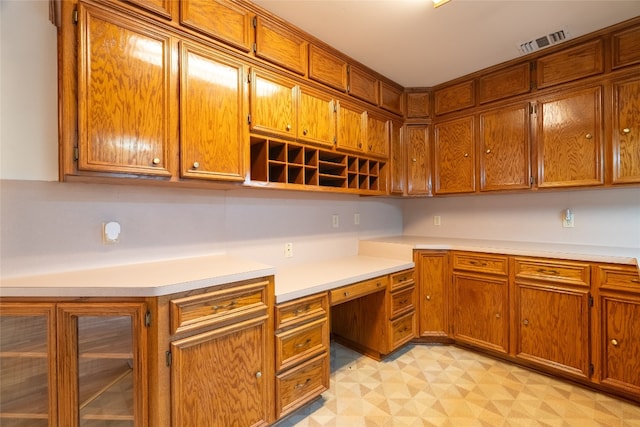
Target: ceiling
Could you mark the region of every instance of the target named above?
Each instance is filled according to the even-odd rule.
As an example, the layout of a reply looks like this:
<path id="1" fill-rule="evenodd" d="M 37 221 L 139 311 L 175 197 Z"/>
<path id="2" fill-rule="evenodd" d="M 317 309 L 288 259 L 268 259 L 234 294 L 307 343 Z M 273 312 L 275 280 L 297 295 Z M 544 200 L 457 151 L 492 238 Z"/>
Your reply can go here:
<path id="1" fill-rule="evenodd" d="M 499 1 L 477 0 L 452 0 L 439 8 L 433 8 L 431 0 L 252 0 L 261 6 L 355 59 L 405 87 L 430 87 L 520 56 L 518 46 L 522 43 L 561 30 L 567 30 L 573 38 L 640 15 L 640 0 L 575 0 L 563 1 L 545 0 L 531 1 L 505 0 Z"/>

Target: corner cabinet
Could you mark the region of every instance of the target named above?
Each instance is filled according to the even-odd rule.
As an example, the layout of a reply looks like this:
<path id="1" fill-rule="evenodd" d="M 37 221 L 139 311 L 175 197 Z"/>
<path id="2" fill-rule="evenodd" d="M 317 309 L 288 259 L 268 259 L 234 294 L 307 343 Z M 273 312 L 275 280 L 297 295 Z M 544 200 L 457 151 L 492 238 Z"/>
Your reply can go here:
<path id="1" fill-rule="evenodd" d="M 2 384 L 0 388 L 0 419 L 3 425 L 56 426 L 88 426 L 97 424 L 116 423 L 120 426 L 148 427 L 147 368 L 147 329 L 145 324 L 146 304 L 139 302 L 94 302 L 78 303 L 74 302 L 44 303 L 2 302 L 0 320 L 3 330 L 0 352 L 2 364 Z"/>
<path id="2" fill-rule="evenodd" d="M 436 123 L 434 127 L 434 194 L 471 193 L 475 191 L 475 116 L 468 116 L 462 118 Z"/>

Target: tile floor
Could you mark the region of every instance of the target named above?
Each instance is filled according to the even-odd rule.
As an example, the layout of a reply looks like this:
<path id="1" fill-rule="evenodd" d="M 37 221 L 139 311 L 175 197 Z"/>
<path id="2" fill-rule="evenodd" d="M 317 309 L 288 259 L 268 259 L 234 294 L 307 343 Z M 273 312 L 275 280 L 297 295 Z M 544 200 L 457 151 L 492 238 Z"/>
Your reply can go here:
<path id="1" fill-rule="evenodd" d="M 499 361 L 454 346 L 424 345 L 410 345 L 379 363 L 332 342 L 331 347 L 331 376 L 330 389 L 323 394 L 322 398 L 300 409 L 278 424 L 278 427 L 309 427 L 322 426 L 355 427 L 448 426 L 454 427 L 537 426 L 587 427 L 596 426 L 616 427 L 640 426 L 640 406 L 536 373 L 511 364 Z"/>

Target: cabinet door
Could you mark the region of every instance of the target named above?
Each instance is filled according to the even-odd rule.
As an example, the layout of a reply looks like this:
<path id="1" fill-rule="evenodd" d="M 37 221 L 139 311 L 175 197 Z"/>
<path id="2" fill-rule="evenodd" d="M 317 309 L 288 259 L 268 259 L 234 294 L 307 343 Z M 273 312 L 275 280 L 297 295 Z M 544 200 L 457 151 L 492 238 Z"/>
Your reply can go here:
<path id="1" fill-rule="evenodd" d="M 273 346 L 267 347 L 267 318 L 266 316 L 200 334 L 171 343 L 172 364 L 171 375 L 172 425 L 176 427 L 227 426 L 266 426 L 271 421 L 273 409 L 270 397 L 273 393 L 273 356 L 268 357 L 266 353 L 268 347 L 273 353 Z"/>
<path id="2" fill-rule="evenodd" d="M 301 87 L 299 93 L 299 101 L 298 118 L 297 135 L 298 139 L 308 142 L 324 145 L 334 146 L 335 132 L 335 102 L 331 96 L 318 91 L 314 91 L 307 88 Z"/>
<path id="3" fill-rule="evenodd" d="M 181 103 L 180 116 L 181 176 L 191 178 L 243 181 L 245 176 L 245 147 L 248 147 L 248 135 L 246 123 L 247 111 L 245 93 L 245 66 L 240 62 L 184 42 L 180 45 L 181 57 L 181 72 L 180 89 Z"/>
<path id="4" fill-rule="evenodd" d="M 251 130 L 275 134 L 293 138 L 296 134 L 296 115 L 297 107 L 296 102 L 297 86 L 293 81 L 254 69 L 251 78 Z"/>
<path id="5" fill-rule="evenodd" d="M 529 140 L 530 124 L 529 103 L 520 104 L 486 112 L 480 114 L 479 148 L 478 152 L 480 167 L 480 191 L 520 189 L 530 188 L 530 144 Z"/>
<path id="6" fill-rule="evenodd" d="M 611 161 L 613 173 L 612 183 L 640 183 L 640 79 L 633 79 L 614 85 L 614 98 L 612 152 L 613 157 Z"/>
<path id="7" fill-rule="evenodd" d="M 53 304 L 0 303 L 0 425 L 44 427 L 57 425 L 57 393 L 55 355 L 56 348 L 55 331 L 55 312 Z"/>
<path id="8" fill-rule="evenodd" d="M 601 383 L 636 395 L 640 395 L 640 343 L 640 328 L 637 327 L 637 323 L 640 318 L 640 300 L 637 296 L 633 298 L 612 295 L 610 296 L 602 296 L 600 302 L 600 319 L 602 331 L 599 344 L 602 354 Z"/>
<path id="9" fill-rule="evenodd" d="M 539 106 L 538 117 L 538 187 L 559 187 L 599 185 L 603 183 L 602 171 L 601 108 L 601 87 L 596 87 L 588 89 L 555 95 L 542 101 Z"/>
<path id="10" fill-rule="evenodd" d="M 308 64 L 308 42 L 297 34 L 286 27 L 259 16 L 255 18 L 255 55 L 260 58 L 264 59 L 301 75 L 307 74 Z"/>
<path id="11" fill-rule="evenodd" d="M 82 170 L 164 176 L 169 177 L 168 153 L 172 139 L 171 112 L 177 102 L 171 91 L 171 81 L 175 81 L 175 73 L 171 68 L 171 36 L 149 25 L 79 3 L 78 100 L 78 168 Z"/>
<path id="12" fill-rule="evenodd" d="M 454 339 L 479 347 L 502 353 L 508 353 L 509 323 L 507 280 L 499 278 L 469 276 L 455 272 L 453 276 L 454 308 Z"/>
<path id="13" fill-rule="evenodd" d="M 363 130 L 366 118 L 366 114 L 365 110 L 352 104 L 345 103 L 339 101 L 337 109 L 337 147 L 353 151 L 360 151 L 364 150 L 363 142 L 365 133 Z"/>
<path id="14" fill-rule="evenodd" d="M 412 195 L 426 195 L 430 194 L 431 186 L 431 168 L 429 136 L 429 125 L 411 125 L 406 127 L 407 143 L 407 194 Z"/>
<path id="15" fill-rule="evenodd" d="M 516 339 L 516 356 L 574 376 L 588 378 L 590 361 L 589 354 L 589 300 L 588 287 L 582 290 L 554 287 L 548 287 L 516 282 L 516 319 L 514 319 Z"/>
<path id="16" fill-rule="evenodd" d="M 389 129 L 390 121 L 384 117 L 370 113 L 366 113 L 366 134 L 367 144 L 366 151 L 371 155 L 387 159 L 389 155 Z"/>
<path id="17" fill-rule="evenodd" d="M 436 124 L 434 128 L 434 158 L 435 194 L 475 192 L 475 159 L 474 152 L 475 134 L 474 117 L 470 116 Z"/>
<path id="18" fill-rule="evenodd" d="M 391 162 L 391 182 L 390 193 L 404 195 L 406 178 L 406 157 L 404 149 L 405 145 L 404 138 L 405 133 L 401 122 L 392 121 L 391 124 L 390 140 Z"/>
<path id="19" fill-rule="evenodd" d="M 247 52 L 249 51 L 253 43 L 253 31 L 252 22 L 253 14 L 228 0 L 182 0 L 180 4 L 180 23 L 184 26 L 192 28 Z"/>
<path id="20" fill-rule="evenodd" d="M 134 427 L 147 426 L 147 380 L 146 329 L 144 325 L 145 305 L 140 303 L 62 303 L 57 305 L 57 319 L 59 394 L 65 398 L 59 400 L 59 414 L 62 426 L 94 426 L 96 421 Z"/>
<path id="21" fill-rule="evenodd" d="M 450 280 L 448 265 L 448 257 L 446 252 L 418 252 L 416 256 L 416 263 L 418 270 L 419 301 L 418 305 L 419 317 L 419 336 L 440 337 L 448 337 L 448 301 L 449 297 L 448 293 Z"/>

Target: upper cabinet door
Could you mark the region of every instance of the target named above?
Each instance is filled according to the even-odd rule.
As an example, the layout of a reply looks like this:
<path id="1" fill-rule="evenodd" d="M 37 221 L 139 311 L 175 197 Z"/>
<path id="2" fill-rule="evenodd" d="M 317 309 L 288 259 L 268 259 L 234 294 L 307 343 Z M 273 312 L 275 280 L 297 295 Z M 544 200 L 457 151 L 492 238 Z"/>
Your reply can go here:
<path id="1" fill-rule="evenodd" d="M 253 35 L 252 24 L 253 14 L 234 3 L 226 0 L 181 0 L 180 5 L 180 23 L 185 26 L 194 29 L 249 53 L 253 42 Z"/>
<path id="2" fill-rule="evenodd" d="M 343 92 L 346 91 L 348 84 L 348 66 L 347 62 L 318 47 L 309 44 L 309 78 L 325 84 Z"/>
<path id="3" fill-rule="evenodd" d="M 291 80 L 254 69 L 251 74 L 251 130 L 279 135 L 294 138 L 296 134 L 296 115 L 297 107 L 296 103 L 297 85 Z"/>
<path id="4" fill-rule="evenodd" d="M 301 87 L 299 93 L 299 104 L 298 115 L 297 138 L 300 140 L 312 143 L 334 146 L 335 142 L 335 102 L 332 96 L 325 93 Z"/>
<path id="5" fill-rule="evenodd" d="M 246 124 L 247 110 L 245 83 L 246 70 L 243 63 L 201 47 L 184 42 L 180 46 L 181 60 L 181 72 L 180 89 L 181 99 L 180 122 L 181 160 L 181 177 L 242 181 L 245 176 L 244 148 L 248 146 L 248 132 Z"/>
<path id="6" fill-rule="evenodd" d="M 172 138 L 170 119 L 172 109 L 176 104 L 171 92 L 172 71 L 170 63 L 171 39 L 169 35 L 146 24 L 80 3 L 79 8 L 78 94 L 79 148 L 78 168 L 82 170 L 165 176 L 171 176 L 167 163 L 169 146 Z"/>
<path id="7" fill-rule="evenodd" d="M 366 118 L 367 128 L 366 132 L 367 144 L 366 151 L 371 155 L 382 157 L 386 159 L 389 155 L 389 134 L 390 120 L 384 117 L 368 112 Z"/>
<path id="8" fill-rule="evenodd" d="M 306 75 L 308 67 L 308 44 L 306 40 L 284 27 L 276 23 L 266 20 L 261 17 L 256 17 L 256 42 L 255 53 L 257 57 L 264 59 L 301 75 Z"/>
<path id="9" fill-rule="evenodd" d="M 529 140 L 530 124 L 529 103 L 524 103 L 480 113 L 480 129 L 478 153 L 480 166 L 480 191 L 519 189 L 530 188 L 530 144 Z"/>
<path id="10" fill-rule="evenodd" d="M 172 19 L 172 13 L 171 6 L 172 0 L 122 0 L 128 3 L 134 4 L 142 8 L 164 17 L 168 19 Z"/>
<path id="11" fill-rule="evenodd" d="M 366 118 L 366 111 L 363 109 L 352 104 L 338 102 L 337 127 L 337 147 L 353 151 L 362 151 L 365 149 L 364 144 L 364 138 L 365 132 L 363 131 Z"/>
<path id="12" fill-rule="evenodd" d="M 581 90 L 562 93 L 542 100 L 539 106 L 538 117 L 538 187 L 559 187 L 599 185 L 603 183 L 602 164 L 602 155 L 603 149 L 601 137 L 601 86 Z"/>
<path id="13" fill-rule="evenodd" d="M 431 162 L 429 136 L 429 125 L 410 125 L 406 127 L 407 163 L 407 195 L 429 195 L 431 184 L 430 180 Z"/>
<path id="14" fill-rule="evenodd" d="M 636 78 L 613 85 L 614 98 L 612 152 L 613 156 L 612 163 L 613 176 L 612 182 L 616 184 L 640 182 L 640 79 Z"/>
<path id="15" fill-rule="evenodd" d="M 474 115 L 439 123 L 434 126 L 434 194 L 475 192 L 475 161 L 474 150 L 475 136 Z"/>

